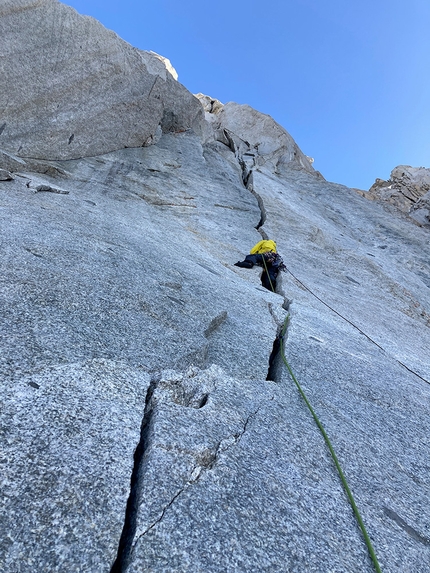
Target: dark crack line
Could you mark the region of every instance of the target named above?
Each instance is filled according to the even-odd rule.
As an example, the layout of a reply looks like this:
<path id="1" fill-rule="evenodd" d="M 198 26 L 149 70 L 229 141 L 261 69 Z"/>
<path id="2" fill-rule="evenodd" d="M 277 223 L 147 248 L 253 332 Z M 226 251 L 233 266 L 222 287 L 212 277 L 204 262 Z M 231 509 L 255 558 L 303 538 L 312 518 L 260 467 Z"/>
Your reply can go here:
<path id="1" fill-rule="evenodd" d="M 228 146 L 232 152 L 233 152 L 241 170 L 241 175 L 242 183 L 247 190 L 250 178 L 252 174 L 252 167 L 248 169 L 246 164 L 240 151 L 240 147 L 236 145 L 236 143 L 233 138 L 230 134 L 232 134 L 239 139 L 249 147 L 249 144 L 243 140 L 233 132 L 231 132 L 227 129 L 223 129 L 223 133 L 228 143 Z"/>
<path id="2" fill-rule="evenodd" d="M 225 129 L 224 128 L 223 133 L 228 143 L 228 146 L 233 153 L 236 154 L 236 146 L 232 137 L 231 137 L 228 129 Z"/>
<path id="3" fill-rule="evenodd" d="M 271 353 L 269 357 L 268 372 L 267 371 L 266 381 L 279 382 L 279 356 L 281 345 L 280 336 L 279 338 L 279 332 L 274 341 Z"/>
<path id="4" fill-rule="evenodd" d="M 110 573 L 123 573 L 126 569 L 130 561 L 132 546 L 136 531 L 137 525 L 137 516 L 141 490 L 142 476 L 142 462 L 149 445 L 149 435 L 152 425 L 153 408 L 151 399 L 158 382 L 157 378 L 151 381 L 146 394 L 144 414 L 141 425 L 140 440 L 136 448 L 134 455 L 134 464 L 130 482 L 130 492 L 126 507 L 126 511 L 122 533 L 120 539 L 116 558 L 111 568 Z"/>
<path id="5" fill-rule="evenodd" d="M 261 408 L 259 406 L 255 411 L 249 415 L 245 422 L 243 430 L 239 436 L 238 437 L 234 445 L 235 445 L 240 442 L 241 439 L 245 433 L 247 429 L 249 423 L 251 419 L 257 415 Z M 225 450 L 226 452 L 229 448 L 230 449 L 231 446 Z"/>
<path id="6" fill-rule="evenodd" d="M 281 334 L 283 326 L 283 323 L 279 323 L 278 319 L 274 312 L 272 303 L 269 303 L 268 307 L 273 320 L 277 327 L 276 336 L 274 340 L 271 353 L 269 357 L 268 370 L 266 378 L 266 381 L 278 382 L 281 381 L 281 374 L 280 370 L 281 366 L 280 360 L 281 340 Z M 288 313 L 291 301 L 284 296 L 284 302 L 282 306 Z"/>
<path id="7" fill-rule="evenodd" d="M 216 464 L 219 458 L 220 453 L 228 452 L 231 448 L 239 443 L 246 431 L 251 418 L 255 417 L 258 413 L 261 407 L 258 407 L 256 411 L 250 414 L 245 421 L 242 431 L 238 433 L 233 435 L 234 441 L 232 444 L 228 445 L 225 449 L 221 449 L 222 444 L 227 440 L 225 439 L 220 441 L 217 446 L 214 456 L 213 460 L 210 464 L 207 469 L 212 469 Z M 199 474 L 198 479 L 201 478 Z"/>
<path id="8" fill-rule="evenodd" d="M 413 207 L 419 200 L 422 196 L 417 197 L 416 199 L 412 199 L 407 195 L 405 193 L 401 187 L 402 186 L 394 186 L 394 189 L 400 192 L 401 195 L 410 203 L 409 208 Z M 411 211 L 407 212 L 405 213 L 407 214 L 411 213 L 409 212 Z M 426 193 L 428 190 L 430 189 L 426 189 Z M 401 210 L 400 207 L 399 210 Z"/>
<path id="9" fill-rule="evenodd" d="M 173 505 L 176 500 L 193 482 L 187 482 L 183 488 L 178 491 L 167 505 L 163 509 L 160 517 L 155 520 L 143 533 L 139 535 L 132 549 L 131 554 L 133 553 L 134 549 L 139 541 L 145 536 L 155 527 L 163 520 L 165 514 L 169 508 Z"/>
<path id="10" fill-rule="evenodd" d="M 235 143 L 233 137 L 229 134 L 232 134 L 239 139 L 250 149 L 250 144 L 232 132 L 227 129 L 223 130 L 224 135 L 228 142 L 228 146 L 235 155 L 236 158 L 241 169 L 242 182 L 245 188 L 256 198 L 260 212 L 260 220 L 254 228 L 259 231 L 263 239 L 267 240 L 268 238 L 265 232 L 262 228 L 267 218 L 267 215 L 262 197 L 254 190 L 253 181 L 253 172 L 255 165 L 255 159 L 254 154 L 247 154 L 254 159 L 252 166 L 248 166 L 243 158 L 247 153 L 241 153 L 239 148 Z"/>
<path id="11" fill-rule="evenodd" d="M 262 197 L 252 188 L 248 188 L 251 194 L 256 198 L 260 212 L 260 219 L 258 223 L 254 228 L 261 234 L 263 239 L 266 240 L 269 238 L 262 228 L 267 219 L 267 214 Z"/>
<path id="12" fill-rule="evenodd" d="M 150 90 L 147 96 L 148 100 L 151 95 L 153 90 L 154 90 L 156 84 L 159 77 L 160 76 L 156 76 L 156 77 Z"/>
<path id="13" fill-rule="evenodd" d="M 398 526 L 411 536 L 415 540 L 427 546 L 430 546 L 430 538 L 424 536 L 420 534 L 417 530 L 412 527 L 402 518 L 394 511 L 384 506 L 383 509 L 385 515 L 395 522 Z"/>
<path id="14" fill-rule="evenodd" d="M 409 367 L 404 363 L 390 354 L 379 344 L 350 320 L 337 311 L 317 295 L 301 281 L 287 268 L 287 270 L 294 279 L 306 290 L 313 296 L 338 316 L 357 330 L 373 344 L 377 346 L 382 352 L 388 356 L 392 357 L 395 361 L 409 372 L 424 382 L 430 385 L 430 381 L 425 378 Z M 261 214 L 261 218 L 259 224 L 255 227 L 259 232 L 263 239 L 267 240 L 269 238 L 262 227 L 267 219 L 267 214 L 262 197 L 254 190 L 253 185 L 248 185 L 249 179 L 252 174 L 252 167 L 247 175 L 246 184 L 244 178 L 244 185 L 257 199 Z M 273 377 L 274 373 L 270 371 L 273 361 L 274 363 L 277 343 L 275 338 L 273 349 L 269 361 L 269 370 L 267 380 L 272 380 L 269 375 Z M 237 157 L 243 172 L 243 167 L 244 163 L 242 158 Z"/>
<path id="15" fill-rule="evenodd" d="M 221 450 L 221 446 L 228 438 L 223 439 L 218 443 L 214 453 L 212 461 L 208 465 L 204 466 L 196 465 L 191 473 L 191 476 L 199 467 L 201 470 L 195 479 L 190 479 L 173 497 L 163 508 L 160 515 L 144 532 L 139 535 L 130 550 L 129 554 L 129 558 L 131 557 L 138 542 L 144 537 L 163 520 L 166 513 L 173 505 L 178 498 L 188 489 L 199 481 L 202 476 L 208 471 L 213 469 L 218 462 L 220 454 L 226 452 L 239 443 L 246 431 L 251 418 L 257 415 L 261 407 L 258 407 L 256 411 L 251 413 L 245 421 L 243 428 L 239 433 L 234 435 L 234 442 L 224 449 Z M 116 573 L 112 568 L 111 573 Z"/>
<path id="16" fill-rule="evenodd" d="M 273 309 L 273 305 L 269 302 L 268 308 L 273 320 L 277 327 L 276 336 L 274 340 L 271 353 L 269 357 L 267 377 L 266 375 L 266 381 L 271 381 L 275 382 L 279 381 L 279 361 L 278 359 L 281 347 L 281 341 L 280 336 L 282 328 L 282 325 L 279 324 L 277 318 L 274 313 Z"/>
<path id="17" fill-rule="evenodd" d="M 430 385 L 430 381 L 426 379 L 422 376 L 410 368 L 405 364 L 401 361 L 390 354 L 379 344 L 350 320 L 337 311 L 322 299 L 301 281 L 287 268 L 287 270 L 292 277 L 306 290 L 319 301 L 328 308 L 334 313 L 357 330 L 364 336 L 372 343 L 380 349 L 385 355 L 390 356 L 394 360 L 400 365 L 408 371 L 413 374 L 424 382 Z"/>

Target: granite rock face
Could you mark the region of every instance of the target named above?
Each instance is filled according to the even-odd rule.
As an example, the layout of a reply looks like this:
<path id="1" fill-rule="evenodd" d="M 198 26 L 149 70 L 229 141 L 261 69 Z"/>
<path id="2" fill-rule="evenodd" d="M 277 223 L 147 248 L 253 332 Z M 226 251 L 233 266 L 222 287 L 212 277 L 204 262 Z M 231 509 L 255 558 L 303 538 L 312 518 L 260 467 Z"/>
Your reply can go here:
<path id="1" fill-rule="evenodd" d="M 430 191 L 422 196 L 413 206 L 410 212 L 410 216 L 419 223 L 428 227 L 430 227 Z"/>
<path id="2" fill-rule="evenodd" d="M 0 560 L 3 571 L 107 571 L 106 563 L 115 559 L 123 524 L 124 508 L 128 498 L 134 451 L 139 440 L 146 393 L 150 381 L 147 373 L 120 363 L 103 360 L 91 360 L 86 362 L 58 365 L 36 370 L 15 380 L 3 378 L 1 392 L 2 475 Z"/>
<path id="3" fill-rule="evenodd" d="M 229 146 L 235 153 L 243 168 L 245 177 L 249 174 L 253 167 L 264 165 L 274 173 L 281 173 L 283 168 L 299 168 L 315 173 L 312 164 L 313 160 L 304 155 L 288 132 L 268 115 L 257 111 L 249 106 L 230 102 L 224 105 L 219 101 L 200 93 L 196 96 L 201 102 L 205 111 L 205 117 L 208 126 L 205 131 L 205 141 L 217 140 Z"/>
<path id="4" fill-rule="evenodd" d="M 31 528 L 53 533 L 36 539 L 40 550 L 34 568 L 63 571 L 72 569 L 71 560 L 60 558 L 67 545 L 77 568 L 95 571 L 110 570 L 121 535 L 118 523 L 124 521 L 134 448 L 138 445 L 148 380 L 157 379 L 159 370 L 173 369 L 179 373 L 216 364 L 247 386 L 253 379 L 265 380 L 278 322 L 283 315 L 283 298 L 262 288 L 256 269 L 245 284 L 233 263 L 243 257 L 242 246 L 255 243 L 260 237 L 255 228 L 261 214 L 256 200 L 242 185 L 240 169 L 231 151 L 220 143 L 203 148 L 195 134 L 165 134 L 156 146 L 118 151 L 107 155 L 53 164 L 63 175 L 50 176 L 31 172 L 14 172 L 14 180 L 1 182 L 0 198 L 2 270 L 1 351 L 2 403 L 8 403 L 8 414 L 1 420 L 11 444 L 4 462 L 10 477 L 3 484 L 6 516 L 2 537 L 20 514 L 31 508 Z M 68 386 L 71 375 L 93 362 L 107 361 L 125 375 L 128 384 L 116 383 L 126 405 L 115 420 L 104 402 L 111 376 L 102 369 L 96 374 L 99 391 L 90 376 L 81 381 L 93 392 L 93 421 L 77 427 L 76 462 L 68 456 L 66 443 L 62 459 L 63 434 L 69 435 L 68 425 L 51 427 L 52 394 L 37 394 L 27 379 L 42 388 L 60 379 Z M 105 526 L 91 520 L 93 528 L 82 525 L 82 553 L 79 557 L 79 536 L 70 540 L 67 532 L 77 530 L 81 507 L 63 503 L 67 469 L 77 497 L 84 499 L 92 516 L 99 511 Z M 0 561 L 10 572 L 23 570 L 19 556 L 37 543 L 20 530 L 11 534 L 13 543 L 1 546 Z M 63 476 L 59 483 L 49 478 L 49 503 L 40 489 L 35 510 L 27 501 L 28 484 L 40 480 L 40 463 Z M 107 465 L 92 460 L 86 448 L 98 450 L 100 440 L 113 461 Z M 63 425 L 75 414 L 66 392 L 55 398 L 65 409 Z M 89 474 L 88 481 L 75 479 L 80 446 L 85 460 L 82 471 Z M 106 484 L 95 499 L 92 481 L 96 476 Z M 186 413 L 189 403 L 203 403 L 205 395 L 182 400 Z M 34 450 L 33 432 L 44 437 L 41 449 Z M 28 388 L 25 403 L 13 413 L 14 404 L 22 401 L 21 387 Z M 50 441 L 56 441 L 55 455 L 42 455 Z M 134 398 L 140 387 L 128 371 L 142 373 L 141 392 Z M 25 462 L 27 469 L 20 482 L 15 480 Z M 57 523 L 61 523 L 66 539 L 57 535 Z M 95 419 L 106 412 L 106 427 Z M 42 186 L 64 192 L 36 191 Z M 51 370 L 60 369 L 51 383 Z M 122 435 L 122 424 L 131 429 Z M 22 436 L 21 427 L 32 429 Z M 90 396 L 84 409 L 91 408 Z M 31 402 L 38 396 L 37 407 Z"/>
<path id="5" fill-rule="evenodd" d="M 92 18 L 79 15 L 75 10 L 55 0 L 14 0 L 0 2 L 0 34 L 2 38 L 2 80 L 0 86 L 0 148 L 17 156 L 39 159 L 65 159 L 92 156 L 127 147 L 138 147 L 152 144 L 157 136 L 157 131 L 182 131 L 190 128 L 200 133 L 203 117 L 200 103 L 172 76 L 170 63 L 154 53 L 144 52 L 132 47 Z M 21 82 L 25 76 L 25 90 Z"/>
<path id="6" fill-rule="evenodd" d="M 15 134 L 2 130 L 0 165 L 10 175 L 0 179 L 0 380 L 1 475 L 0 569 L 12 573 L 33 571 L 131 573 L 155 572 L 226 573 L 255 571 L 336 573 L 373 571 L 364 542 L 323 439 L 276 350 L 276 339 L 288 312 L 291 318 L 285 341 L 285 355 L 331 439 L 363 517 L 383 571 L 426 573 L 430 559 L 429 465 L 430 349 L 430 276 L 428 230 L 345 187 L 323 180 L 287 133 L 274 120 L 249 108 L 199 95 L 201 131 L 180 129 L 176 115 L 162 114 L 149 147 L 125 148 L 106 130 L 102 148 L 90 156 L 64 159 L 60 138 L 56 155 L 54 139 L 71 125 L 60 115 L 51 146 L 32 159 L 17 155 Z M 44 10 L 94 35 L 92 40 L 112 38 L 99 46 L 100 53 L 132 49 L 94 22 L 53 1 L 0 3 L 2 14 L 20 35 L 25 22 Z M 260 270 L 234 267 L 261 237 L 274 238 L 289 270 L 278 278 L 276 294 L 261 287 Z M 173 87 L 163 98 L 173 108 L 178 85 L 157 55 L 145 55 L 147 67 Z M 15 109 L 16 122 L 38 117 L 36 100 L 28 100 L 29 108 Z M 14 54 L 15 74 L 29 68 Z M 76 94 L 72 89 L 61 105 L 72 105 Z M 131 70 L 123 58 L 117 72 Z"/>
<path id="7" fill-rule="evenodd" d="M 386 181 L 378 178 L 365 196 L 370 199 L 377 199 L 385 201 L 394 206 L 403 212 L 408 214 L 417 222 L 423 225 L 430 225 L 430 169 L 422 167 L 417 168 L 405 165 L 401 165 L 392 170 L 389 181 Z"/>

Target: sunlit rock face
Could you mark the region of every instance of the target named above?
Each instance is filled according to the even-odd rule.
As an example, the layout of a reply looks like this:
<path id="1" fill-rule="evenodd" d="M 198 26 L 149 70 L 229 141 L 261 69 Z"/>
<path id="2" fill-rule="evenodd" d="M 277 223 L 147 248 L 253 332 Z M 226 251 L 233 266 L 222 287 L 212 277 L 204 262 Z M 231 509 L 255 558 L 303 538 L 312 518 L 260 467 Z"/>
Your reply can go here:
<path id="1" fill-rule="evenodd" d="M 403 212 L 409 214 L 414 220 L 420 224 L 430 226 L 430 169 L 422 167 L 414 167 L 401 165 L 392 170 L 389 181 L 377 179 L 369 191 L 368 198 L 381 200 L 393 205 Z"/>
<path id="2" fill-rule="evenodd" d="M 213 573 L 263 571 L 370 572 L 374 569 L 325 443 L 276 350 L 276 340 L 288 313 L 291 317 L 284 341 L 286 357 L 332 441 L 367 528 L 383 571 L 427 572 L 430 559 L 428 452 L 430 389 L 430 275 L 428 230 L 381 202 L 371 202 L 347 187 L 323 180 L 287 132 L 271 118 L 249 107 L 198 95 L 201 102 L 179 85 L 157 55 L 142 55 L 97 23 L 56 2 L 2 2 L 0 23 L 7 35 L 8 73 L 38 77 L 56 62 L 49 38 L 31 61 L 18 55 L 24 31 L 51 24 L 60 61 L 72 67 L 57 71 L 67 86 L 53 112 L 49 84 L 31 87 L 27 100 L 11 85 L 12 109 L 0 136 L 0 425 L 1 429 L 0 570 L 14 573 L 47 571 Z M 261 287 L 260 270 L 234 267 L 263 236 L 275 239 L 288 270 L 278 277 L 275 293 Z M 67 143 L 73 121 L 67 110 L 76 109 L 78 62 L 90 64 L 95 57 L 95 71 L 83 76 L 86 98 L 99 101 L 77 109 L 83 137 Z M 139 89 L 139 110 L 134 117 L 127 90 L 145 81 L 146 73 L 157 79 L 161 100 Z M 116 77 L 128 77 L 128 86 L 109 89 L 110 72 L 101 80 L 99 62 L 115 60 Z M 152 135 L 151 146 L 126 147 L 138 128 Z M 117 118 L 109 116 L 114 95 L 125 104 Z M 81 52 L 74 40 L 86 37 Z M 73 144 L 78 155 L 67 155 Z M 115 130 L 105 117 L 117 122 Z"/>
<path id="3" fill-rule="evenodd" d="M 430 192 L 427 192 L 419 199 L 411 209 L 410 215 L 414 219 L 419 223 L 428 227 L 430 227 Z"/>
<path id="4" fill-rule="evenodd" d="M 201 129 L 203 114 L 200 104 L 174 77 L 175 73 L 169 62 L 156 54 L 142 51 L 132 47 L 91 17 L 81 16 L 73 9 L 55 0 L 16 0 L 0 3 L 0 33 L 2 40 L 2 72 L 0 88 L 0 107 L 2 111 L 0 127 L 0 148 L 18 156 L 39 159 L 65 159 L 91 156 L 127 147 L 138 147 L 152 144 L 162 132 L 193 129 L 198 133 Z"/>
<path id="5" fill-rule="evenodd" d="M 203 94 L 195 95 L 201 102 L 205 111 L 205 116 L 208 126 L 205 131 L 206 141 L 217 140 L 227 145 L 240 156 L 243 166 L 249 170 L 255 166 L 265 166 L 275 173 L 280 173 L 283 168 L 299 168 L 315 173 L 312 164 L 313 160 L 304 155 L 288 132 L 270 116 L 262 113 L 248 106 L 230 102 L 224 105 L 217 100 Z"/>

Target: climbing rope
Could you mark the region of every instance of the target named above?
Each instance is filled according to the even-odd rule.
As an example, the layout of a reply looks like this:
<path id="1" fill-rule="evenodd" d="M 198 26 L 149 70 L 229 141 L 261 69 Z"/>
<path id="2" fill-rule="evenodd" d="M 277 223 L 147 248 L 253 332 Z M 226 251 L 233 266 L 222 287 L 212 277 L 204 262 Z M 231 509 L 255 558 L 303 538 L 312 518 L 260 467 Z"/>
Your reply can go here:
<path id="1" fill-rule="evenodd" d="M 290 375 L 313 417 L 318 427 L 322 434 L 327 445 L 339 475 L 343 486 L 353 510 L 355 516 L 362 532 L 366 545 L 377 573 L 382 573 L 369 536 L 352 494 L 331 443 L 329 437 L 312 407 L 291 368 L 286 358 L 285 353 L 284 338 L 289 321 L 290 315 L 288 314 L 284 322 L 283 327 L 279 336 L 281 357 Z"/>
<path id="2" fill-rule="evenodd" d="M 298 283 L 315 298 L 343 320 L 349 324 L 368 339 L 372 343 L 381 350 L 384 354 L 388 354 L 386 350 L 355 324 L 350 320 L 344 316 L 326 302 L 315 293 L 307 286 L 303 282 L 298 279 L 290 269 L 286 267 L 286 270 L 294 279 Z M 408 371 L 413 374 L 424 382 L 430 385 L 430 381 L 426 379 L 397 358 L 394 357 L 394 360 Z"/>
<path id="3" fill-rule="evenodd" d="M 375 569 L 377 573 L 382 573 L 378 560 L 365 526 L 355 501 L 330 440 L 322 424 L 317 416 L 292 370 L 285 356 L 285 349 L 284 338 L 291 315 L 287 314 L 281 332 L 279 336 L 281 357 L 290 375 L 316 423 L 324 439 L 329 450 L 339 475 L 341 481 L 354 513 L 356 519 L 362 532 L 367 548 Z M 276 293 L 270 277 L 264 255 L 262 257 L 265 271 L 268 277 L 272 291 Z"/>
<path id="4" fill-rule="evenodd" d="M 271 279 L 268 270 L 267 265 L 265 259 L 264 254 L 262 254 L 262 258 L 266 274 L 267 274 L 272 291 L 275 293 L 275 290 Z"/>

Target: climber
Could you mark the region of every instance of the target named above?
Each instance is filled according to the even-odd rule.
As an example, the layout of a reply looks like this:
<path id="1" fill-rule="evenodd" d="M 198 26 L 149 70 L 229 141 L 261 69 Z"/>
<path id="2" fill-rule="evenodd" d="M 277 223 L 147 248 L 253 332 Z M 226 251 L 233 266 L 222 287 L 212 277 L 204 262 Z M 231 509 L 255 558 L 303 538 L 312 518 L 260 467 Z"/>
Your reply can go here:
<path id="1" fill-rule="evenodd" d="M 286 268 L 281 257 L 276 251 L 276 243 L 272 240 L 262 240 L 255 245 L 251 250 L 249 255 L 246 256 L 244 260 L 235 263 L 235 266 L 246 268 L 251 268 L 255 265 L 259 265 L 264 269 L 261 276 L 261 282 L 263 287 L 274 292 L 276 291 L 276 281 L 279 271 L 285 271 Z"/>

